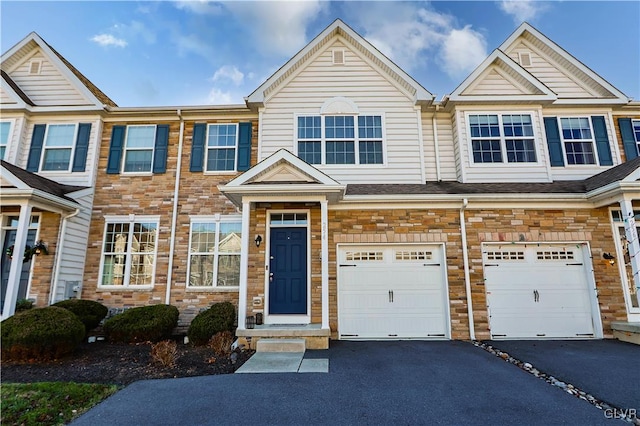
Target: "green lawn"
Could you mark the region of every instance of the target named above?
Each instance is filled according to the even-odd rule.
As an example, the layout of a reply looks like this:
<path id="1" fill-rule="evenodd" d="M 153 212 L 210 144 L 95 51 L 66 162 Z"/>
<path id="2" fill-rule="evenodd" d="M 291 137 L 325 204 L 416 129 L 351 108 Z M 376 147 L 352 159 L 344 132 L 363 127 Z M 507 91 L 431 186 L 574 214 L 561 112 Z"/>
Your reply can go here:
<path id="1" fill-rule="evenodd" d="M 114 385 L 90 384 L 67 382 L 44 382 L 40 383 L 16 384 L 10 383 L 0 385 L 1 413 L 1 419 L 2 425 L 56 425 L 66 424 L 118 390 L 118 386 Z"/>

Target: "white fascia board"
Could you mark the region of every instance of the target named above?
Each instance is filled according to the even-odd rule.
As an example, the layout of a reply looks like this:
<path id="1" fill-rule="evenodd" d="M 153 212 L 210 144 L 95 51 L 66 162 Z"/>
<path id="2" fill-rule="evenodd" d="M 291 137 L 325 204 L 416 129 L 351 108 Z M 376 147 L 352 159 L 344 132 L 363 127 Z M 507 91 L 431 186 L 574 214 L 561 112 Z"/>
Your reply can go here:
<path id="1" fill-rule="evenodd" d="M 22 99 L 15 91 L 6 81 L 3 77 L 0 81 L 0 86 L 11 98 L 15 100 L 15 104 L 11 104 L 9 105 L 3 104 L 2 107 L 3 110 L 9 107 L 9 108 L 24 109 L 30 106 L 25 102 Z"/>
<path id="2" fill-rule="evenodd" d="M 76 191 L 70 192 L 66 194 L 67 196 L 75 198 L 80 198 L 88 195 L 92 195 L 94 192 L 94 188 L 92 187 L 88 187 Z"/>
<path id="3" fill-rule="evenodd" d="M 375 56 L 382 62 L 413 86 L 416 91 L 415 103 L 431 103 L 436 98 L 419 83 L 384 55 L 370 43 L 347 25 L 341 19 L 337 19 L 314 38 L 302 49 L 289 60 L 248 96 L 244 99 L 247 104 L 254 104 L 260 106 L 264 106 L 264 91 L 287 72 L 291 66 L 296 63 L 325 38 L 330 37 L 338 28 L 364 46 Z"/>
<path id="4" fill-rule="evenodd" d="M 4 189 L 0 200 L 2 205 L 12 205 L 11 200 L 30 201 L 32 200 L 41 204 L 46 211 L 52 208 L 56 211 L 60 210 L 67 211 L 72 211 L 82 207 L 80 204 L 60 198 L 52 194 L 47 193 L 40 190 L 32 189 L 22 190 Z"/>
<path id="5" fill-rule="evenodd" d="M 489 102 L 493 103 L 526 102 L 556 103 L 557 97 L 554 95 L 502 95 L 498 96 L 494 95 L 464 95 L 460 96 L 450 97 L 451 101 L 461 104 L 464 103 Z"/>
<path id="6" fill-rule="evenodd" d="M 0 173 L 3 179 L 4 179 L 12 185 L 16 187 L 17 190 L 27 190 L 31 188 L 20 179 L 4 167 L 0 166 Z M 2 197 L 6 196 L 7 191 L 11 191 L 13 189 L 7 188 L 2 189 Z"/>
<path id="7" fill-rule="evenodd" d="M 525 21 L 497 48 L 505 52 L 524 32 L 528 32 L 548 46 L 557 53 L 565 58 L 569 62 L 587 75 L 613 94 L 619 99 L 620 103 L 628 103 L 631 99 L 588 67 L 581 62 L 572 55 L 550 39 Z"/>
<path id="8" fill-rule="evenodd" d="M 244 173 L 222 186 L 227 190 L 239 187 L 245 184 L 258 175 L 281 160 L 287 161 L 290 165 L 315 179 L 323 185 L 341 185 L 341 184 L 311 165 L 305 162 L 287 150 L 283 148 L 277 151 L 273 154 L 260 162 Z"/>
<path id="9" fill-rule="evenodd" d="M 564 99 L 559 99 L 554 102 L 554 105 L 626 105 L 627 101 L 623 99 L 619 98 L 562 98 Z"/>
<path id="10" fill-rule="evenodd" d="M 514 61 L 500 49 L 495 49 L 455 90 L 448 96 L 448 100 L 455 101 L 467 100 L 470 95 L 462 95 L 462 93 L 472 85 L 476 79 L 480 77 L 482 73 L 499 59 L 503 61 L 508 67 L 512 69 L 531 84 L 543 93 L 541 100 L 553 100 L 557 99 L 557 95 L 543 83 L 536 78 L 519 64 Z M 497 95 L 493 96 L 486 96 L 487 99 L 494 100 L 503 100 L 504 96 Z M 529 99 L 533 99 L 533 97 L 539 97 L 542 95 L 523 95 Z"/>
<path id="11" fill-rule="evenodd" d="M 620 198 L 624 195 L 628 195 L 628 193 L 640 193 L 640 182 L 634 181 L 617 181 L 608 185 L 601 187 L 589 192 L 586 194 L 587 198 L 592 199 L 595 201 L 599 201 L 605 198 L 615 197 Z"/>
<path id="12" fill-rule="evenodd" d="M 460 200 L 464 198 L 477 201 L 511 201 L 513 200 L 534 201 L 538 203 L 542 200 L 564 200 L 569 201 L 586 200 L 585 194 L 568 193 L 494 193 L 492 194 L 407 194 L 385 195 L 345 195 L 343 199 L 346 202 L 358 203 L 361 202 L 373 202 L 377 201 L 384 202 L 400 202 L 405 201 L 409 202 L 422 201 L 445 201 Z"/>

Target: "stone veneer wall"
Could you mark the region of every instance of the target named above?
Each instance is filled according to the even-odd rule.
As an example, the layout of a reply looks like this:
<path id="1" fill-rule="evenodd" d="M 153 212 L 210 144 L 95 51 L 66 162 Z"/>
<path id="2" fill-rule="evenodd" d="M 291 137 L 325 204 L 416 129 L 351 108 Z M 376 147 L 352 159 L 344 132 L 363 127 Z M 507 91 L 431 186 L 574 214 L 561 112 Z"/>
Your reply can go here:
<path id="1" fill-rule="evenodd" d="M 57 244 L 61 220 L 60 214 L 48 212 L 41 212 L 39 229 L 39 233 L 36 241 L 41 240 L 46 243 L 49 255 L 42 254 L 33 256 L 32 261 L 32 276 L 30 286 L 27 294 L 27 298 L 34 298 L 36 307 L 43 307 L 49 304 L 50 293 L 56 256 L 58 255 L 57 250 Z"/>
<path id="2" fill-rule="evenodd" d="M 165 303 L 169 257 L 174 190 L 177 162 L 179 135 L 179 121 L 159 121 L 106 123 L 103 130 L 100 150 L 94 207 L 91 224 L 84 283 L 82 297 L 99 301 L 109 307 L 133 307 Z M 186 288 L 190 216 L 209 215 L 240 215 L 239 210 L 223 195 L 218 190 L 217 186 L 235 178 L 240 173 L 195 173 L 189 171 L 194 120 L 185 122 L 175 247 L 170 302 L 180 310 L 180 327 L 185 327 L 200 310 L 216 302 L 229 301 L 237 305 L 238 289 L 217 289 L 195 290 Z M 97 286 L 104 237 L 105 215 L 129 215 L 160 215 L 157 249 L 155 285 L 152 290 L 120 289 L 102 289 Z M 166 173 L 145 175 L 105 174 L 113 125 L 124 125 L 128 124 L 170 124 Z M 252 165 L 257 161 L 257 122 L 252 119 Z M 206 123 L 250 121 L 248 119 L 230 120 L 209 119 Z"/>

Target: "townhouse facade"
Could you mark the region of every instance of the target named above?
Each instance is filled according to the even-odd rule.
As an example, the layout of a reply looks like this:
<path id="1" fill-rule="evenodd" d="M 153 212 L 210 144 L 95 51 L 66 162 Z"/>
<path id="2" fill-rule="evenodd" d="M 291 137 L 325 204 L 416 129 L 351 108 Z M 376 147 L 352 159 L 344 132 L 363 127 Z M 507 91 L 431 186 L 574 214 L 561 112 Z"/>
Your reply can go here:
<path id="1" fill-rule="evenodd" d="M 523 24 L 450 94 L 439 100 L 342 21 L 335 21 L 245 99 L 245 105 L 120 108 L 100 97 L 86 112 L 58 110 L 64 123 L 75 123 L 76 135 L 89 133 L 84 181 L 70 164 L 66 173 L 48 173 L 49 130 L 40 144 L 36 116 L 43 107 L 5 104 L 6 96 L 36 98 L 31 85 L 17 76 L 42 40 L 33 34 L 3 56 L 3 118 L 27 123 L 8 141 L 2 177 L 3 245 L 9 244 L 10 225 L 17 220 L 16 235 L 28 241 L 28 205 L 42 213 L 35 238 L 50 243 L 51 256 L 32 256 L 31 276 L 21 293 L 43 306 L 60 297 L 83 297 L 117 308 L 166 303 L 179 307 L 182 330 L 199 311 L 218 301 L 230 301 L 238 307 L 238 337 L 251 338 L 303 336 L 311 348 L 327 347 L 330 339 L 424 339 L 617 338 L 638 339 L 633 330 L 640 326 L 638 234 L 635 219 L 640 203 L 640 106 L 529 24 Z M 31 181 L 45 177 L 54 180 L 61 199 L 81 206 L 53 213 L 29 200 L 6 204 L 4 194 L 45 183 Z M 86 239 L 83 254 L 66 254 L 63 227 L 82 216 Z M 4 315 L 11 307 L 19 263 L 14 255 L 8 273 Z M 49 280 L 69 270 L 63 258 L 75 255 L 83 274 L 77 279 Z M 76 85 L 97 91 L 86 79 L 77 77 Z M 56 116 L 47 112 L 47 126 L 57 125 Z M 28 167 L 39 154 L 39 168 Z M 85 194 L 92 202 L 80 203 Z"/>

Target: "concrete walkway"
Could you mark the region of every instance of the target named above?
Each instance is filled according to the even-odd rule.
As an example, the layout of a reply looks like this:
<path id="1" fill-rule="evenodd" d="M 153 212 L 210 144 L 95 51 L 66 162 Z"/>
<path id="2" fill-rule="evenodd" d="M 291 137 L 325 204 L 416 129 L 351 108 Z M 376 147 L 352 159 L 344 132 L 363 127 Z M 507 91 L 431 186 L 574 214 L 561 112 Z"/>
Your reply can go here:
<path id="1" fill-rule="evenodd" d="M 331 367 L 328 373 L 291 374 L 287 373 L 259 374 L 238 374 L 136 382 L 106 400 L 79 418 L 74 425 L 234 425 L 239 424 L 280 425 L 339 425 L 346 424 L 397 425 L 430 424 L 441 425 L 462 424 L 485 425 L 554 425 L 558 424 L 577 425 L 624 424 L 617 420 L 606 419 L 604 411 L 553 386 L 467 342 L 454 341 L 440 342 L 399 341 L 395 342 L 350 342 L 336 341 L 325 351 L 306 351 L 304 359 L 329 359 Z"/>
<path id="2" fill-rule="evenodd" d="M 329 363 L 328 359 L 304 359 L 305 352 L 257 352 L 235 372 L 236 374 L 259 373 L 328 373 L 328 369 Z"/>

